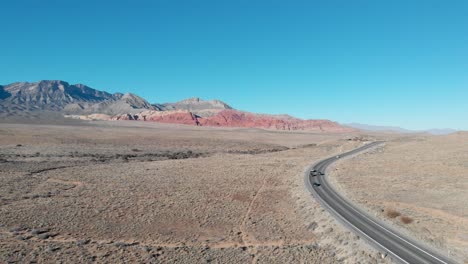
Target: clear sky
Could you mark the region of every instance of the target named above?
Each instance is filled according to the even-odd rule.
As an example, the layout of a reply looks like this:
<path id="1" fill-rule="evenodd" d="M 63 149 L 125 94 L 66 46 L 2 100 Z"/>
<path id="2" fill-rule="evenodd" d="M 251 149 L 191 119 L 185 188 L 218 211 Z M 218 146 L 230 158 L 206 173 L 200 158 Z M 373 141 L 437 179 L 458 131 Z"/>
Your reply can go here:
<path id="1" fill-rule="evenodd" d="M 241 110 L 273 114 L 286 113 L 303 118 L 326 118 L 345 123 L 356 122 L 371 124 L 400 126 L 411 129 L 442 128 L 468 129 L 468 1 L 415 0 L 407 1 L 345 0 L 341 1 L 213 0 L 94 1 L 84 0 L 16 0 L 0 2 L 0 85 L 18 81 L 35 81 L 43 79 L 59 79 L 74 83 L 83 83 L 95 88 L 112 92 L 133 92 L 152 102 L 168 102 L 196 96 L 208 99 L 220 99 Z"/>

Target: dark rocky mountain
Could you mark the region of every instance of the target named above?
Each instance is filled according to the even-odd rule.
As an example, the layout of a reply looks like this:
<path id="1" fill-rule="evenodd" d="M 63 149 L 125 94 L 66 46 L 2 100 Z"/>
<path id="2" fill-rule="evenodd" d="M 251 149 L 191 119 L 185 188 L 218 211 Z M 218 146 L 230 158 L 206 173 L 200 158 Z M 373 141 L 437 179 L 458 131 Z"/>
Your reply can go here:
<path id="1" fill-rule="evenodd" d="M 117 114 L 125 112 L 138 112 L 144 110 L 158 110 L 142 98 L 132 94 L 112 94 L 94 89 L 82 84 L 71 85 L 63 81 L 54 80 L 52 81 L 41 81 L 32 83 L 24 82 L 19 82 L 0 87 L 0 108 L 3 114 L 14 115 L 19 112 L 32 111 L 52 111 L 63 112 L 67 114 L 81 114 L 94 113 Z"/>
<path id="2" fill-rule="evenodd" d="M 11 94 L 6 91 L 3 86 L 0 85 L 0 100 L 4 99 L 10 96 Z"/>
<path id="3" fill-rule="evenodd" d="M 133 114 L 138 113 L 145 110 L 160 110 L 152 105 L 144 99 L 136 95 L 130 93 L 124 94 L 117 93 L 119 94 L 114 94 L 113 100 L 106 100 L 95 104 L 91 104 L 84 107 L 80 104 L 71 104 L 67 105 L 64 109 L 64 113 L 69 114 L 91 114 L 98 113 L 112 115 L 117 115 L 125 113 Z"/>
<path id="4" fill-rule="evenodd" d="M 60 108 L 70 103 L 79 102 L 95 103 L 113 99 L 113 95 L 106 92 L 102 92 L 91 88 L 81 84 L 71 85 L 66 82 L 60 81 L 41 81 L 36 83 L 20 82 L 4 86 L 4 89 L 11 94 L 6 100 L 17 103 L 21 103 L 27 105 L 39 107 L 56 107 Z"/>

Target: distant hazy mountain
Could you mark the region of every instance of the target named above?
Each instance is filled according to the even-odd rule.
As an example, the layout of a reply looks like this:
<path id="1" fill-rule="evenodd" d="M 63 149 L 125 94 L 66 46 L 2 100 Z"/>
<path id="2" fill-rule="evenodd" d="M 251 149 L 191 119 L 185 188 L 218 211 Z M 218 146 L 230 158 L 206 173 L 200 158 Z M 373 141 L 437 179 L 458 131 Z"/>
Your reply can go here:
<path id="1" fill-rule="evenodd" d="M 204 100 L 197 97 L 187 99 L 174 103 L 167 103 L 156 106 L 163 110 L 183 110 L 192 112 L 200 116 L 211 116 L 223 110 L 229 109 L 233 109 L 232 107 L 225 103 L 221 101 L 217 100 Z"/>
<path id="2" fill-rule="evenodd" d="M 410 130 L 398 127 L 392 126 L 381 126 L 371 125 L 356 123 L 345 124 L 347 126 L 361 130 L 372 131 L 396 133 L 427 133 L 435 135 L 441 135 L 450 134 L 456 132 L 457 132 L 457 130 L 451 129 L 441 129 L 417 130 Z"/>
<path id="3" fill-rule="evenodd" d="M 355 128 L 361 130 L 373 131 L 386 132 L 405 133 L 414 133 L 415 131 L 408 130 L 403 128 L 392 126 L 383 126 L 371 125 L 356 123 L 349 123 L 351 124 L 346 124 L 347 126 Z"/>
<path id="4" fill-rule="evenodd" d="M 451 134 L 457 132 L 458 132 L 458 130 L 450 129 L 451 128 L 448 128 L 444 129 L 432 129 L 425 131 L 425 132 L 435 135 L 444 135 Z"/>

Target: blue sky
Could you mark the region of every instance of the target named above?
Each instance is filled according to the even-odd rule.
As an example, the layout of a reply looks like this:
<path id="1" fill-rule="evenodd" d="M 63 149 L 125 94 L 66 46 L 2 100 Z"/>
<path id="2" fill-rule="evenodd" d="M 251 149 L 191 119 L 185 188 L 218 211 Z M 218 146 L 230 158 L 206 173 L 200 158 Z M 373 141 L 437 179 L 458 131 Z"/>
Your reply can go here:
<path id="1" fill-rule="evenodd" d="M 0 45 L 0 85 L 18 81 L 35 81 L 43 79 L 59 79 L 74 83 L 83 83 L 95 88 L 112 92 L 133 92 L 153 102 L 168 102 L 196 96 L 208 99 L 220 99 L 241 110 L 273 114 L 286 113 L 303 118 L 325 118 L 345 123 L 352 122 L 400 126 L 412 129 L 443 128 L 468 129 L 468 1 L 374 1 L 284 1 L 270 0 L 202 1 L 156 0 L 152 1 L 17 0 L 1 2 Z"/>

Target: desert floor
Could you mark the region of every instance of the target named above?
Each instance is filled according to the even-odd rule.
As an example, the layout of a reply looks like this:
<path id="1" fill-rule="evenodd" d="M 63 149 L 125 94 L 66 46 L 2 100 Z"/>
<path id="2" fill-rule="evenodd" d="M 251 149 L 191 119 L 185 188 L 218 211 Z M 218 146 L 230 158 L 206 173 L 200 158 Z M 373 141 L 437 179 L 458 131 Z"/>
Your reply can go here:
<path id="1" fill-rule="evenodd" d="M 64 125 L 52 125 L 0 124 L 0 263 L 27 262 L 52 263 L 114 263 L 118 262 L 175 263 L 388 263 L 389 259 L 381 259 L 380 254 L 334 220 L 313 198 L 304 187 L 304 171 L 309 165 L 325 157 L 337 154 L 363 144 L 362 139 L 347 140 L 356 135 L 333 135 L 306 133 L 278 132 L 250 129 L 221 129 L 134 122 L 92 122 Z M 458 195 L 445 205 L 453 205 L 453 215 L 457 215 Z M 398 210 L 406 213 L 406 208 L 398 206 Z M 396 202 L 388 199 L 389 206 Z"/>
<path id="2" fill-rule="evenodd" d="M 468 263 L 468 133 L 460 133 L 444 136 L 416 136 L 391 140 L 373 151 L 339 162 L 330 170 L 332 183 L 347 197 L 356 202 L 371 213 L 397 227 L 403 232 L 409 233 L 440 249 L 441 253 L 448 255 L 463 263 Z"/>

